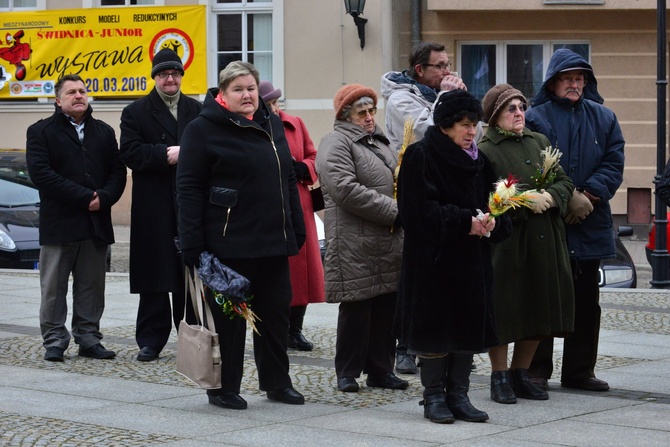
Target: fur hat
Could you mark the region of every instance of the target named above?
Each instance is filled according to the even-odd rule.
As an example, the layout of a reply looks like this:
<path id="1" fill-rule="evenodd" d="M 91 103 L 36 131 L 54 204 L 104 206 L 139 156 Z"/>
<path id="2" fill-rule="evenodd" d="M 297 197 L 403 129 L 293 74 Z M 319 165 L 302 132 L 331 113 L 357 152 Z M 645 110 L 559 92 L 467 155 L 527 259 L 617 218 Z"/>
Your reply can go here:
<path id="1" fill-rule="evenodd" d="M 268 102 L 279 98 L 283 95 L 281 89 L 275 89 L 273 85 L 270 81 L 261 81 L 259 85 L 259 93 L 262 99 L 266 102 Z"/>
<path id="2" fill-rule="evenodd" d="M 494 125 L 497 121 L 498 116 L 502 110 L 502 107 L 509 101 L 514 98 L 518 98 L 519 99 L 527 104 L 528 102 L 523 93 L 509 84 L 504 83 L 493 86 L 485 95 L 482 102 L 484 113 L 483 120 L 487 122 L 490 125 Z"/>
<path id="3" fill-rule="evenodd" d="M 183 75 L 184 73 L 184 67 L 179 56 L 172 50 L 165 48 L 155 54 L 152 63 L 151 79 L 153 79 L 159 73 L 163 71 L 172 69 L 178 71 Z"/>
<path id="4" fill-rule="evenodd" d="M 336 94 L 333 101 L 337 119 L 340 119 L 343 109 L 348 105 L 350 105 L 362 97 L 368 96 L 373 100 L 375 107 L 377 104 L 377 94 L 373 89 L 359 84 L 349 84 L 340 88 Z"/>
<path id="5" fill-rule="evenodd" d="M 444 120 L 461 112 L 471 112 L 481 115 L 482 109 L 480 101 L 466 90 L 458 89 L 440 94 L 433 112 L 433 118 L 435 125 L 439 127 Z"/>

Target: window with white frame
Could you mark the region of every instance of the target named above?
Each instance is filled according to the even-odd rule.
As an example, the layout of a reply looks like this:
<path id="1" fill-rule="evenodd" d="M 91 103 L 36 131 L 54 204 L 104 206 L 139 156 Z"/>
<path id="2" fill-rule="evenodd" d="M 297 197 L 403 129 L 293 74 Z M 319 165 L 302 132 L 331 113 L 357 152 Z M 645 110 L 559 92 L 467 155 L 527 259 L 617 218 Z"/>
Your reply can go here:
<path id="1" fill-rule="evenodd" d="M 459 43 L 459 63 L 460 75 L 468 87 L 469 92 L 481 99 L 492 86 L 499 83 L 508 83 L 522 91 L 529 100 L 538 93 L 543 83 L 548 63 L 552 53 L 561 48 L 568 48 L 590 61 L 590 44 L 586 42 L 562 41 L 543 41 L 539 42 L 513 41 L 504 42 L 465 42 Z"/>
<path id="2" fill-rule="evenodd" d="M 28 8 L 34 9 L 37 8 L 37 0 L 0 0 L 0 10 L 10 10 Z"/>
<path id="3" fill-rule="evenodd" d="M 262 79 L 272 81 L 273 69 L 273 0 L 217 0 L 217 4 L 212 8 L 216 14 L 216 52 L 217 74 L 231 62 L 239 60 L 253 63 L 260 73 Z"/>

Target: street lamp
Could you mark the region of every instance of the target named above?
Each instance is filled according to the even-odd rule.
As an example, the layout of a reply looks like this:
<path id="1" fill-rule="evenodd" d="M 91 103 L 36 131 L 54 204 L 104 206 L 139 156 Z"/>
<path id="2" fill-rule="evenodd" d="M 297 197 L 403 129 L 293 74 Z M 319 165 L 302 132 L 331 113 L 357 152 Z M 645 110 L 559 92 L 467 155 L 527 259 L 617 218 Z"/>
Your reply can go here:
<path id="1" fill-rule="evenodd" d="M 363 49 L 365 45 L 365 25 L 368 20 L 358 16 L 364 13 L 363 12 L 365 7 L 366 0 L 344 0 L 345 7 L 346 9 L 346 13 L 351 15 L 353 18 L 358 31 L 358 35 L 360 42 L 361 49 Z"/>

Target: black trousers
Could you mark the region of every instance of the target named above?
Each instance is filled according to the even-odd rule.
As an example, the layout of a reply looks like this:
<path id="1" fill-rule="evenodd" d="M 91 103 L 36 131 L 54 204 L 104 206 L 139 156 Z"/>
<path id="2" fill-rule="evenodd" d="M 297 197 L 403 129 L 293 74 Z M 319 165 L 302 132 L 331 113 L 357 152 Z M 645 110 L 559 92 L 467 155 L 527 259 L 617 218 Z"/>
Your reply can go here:
<path id="1" fill-rule="evenodd" d="M 366 300 L 340 303 L 339 308 L 336 345 L 335 366 L 337 377 L 349 377 L 358 378 L 362 372 L 371 375 L 383 375 L 393 371 L 395 344 L 395 339 L 392 330 L 397 295 L 395 292 L 380 295 Z"/>
<path id="2" fill-rule="evenodd" d="M 575 295 L 575 311 L 574 332 L 564 339 L 564 347 L 561 377 L 561 381 L 578 381 L 595 377 L 595 367 L 597 359 L 601 314 L 601 308 L 599 304 L 598 268 L 599 260 L 583 261 L 576 261 L 572 260 L 572 267 Z M 549 380 L 553 371 L 553 338 L 548 338 L 540 342 L 529 369 L 529 376 L 534 377 L 543 377 Z"/>
<path id="3" fill-rule="evenodd" d="M 184 313 L 184 302 L 185 296 L 183 291 L 173 293 L 170 301 L 170 293 L 166 292 L 140 293 L 138 310 L 136 322 L 136 342 L 140 348 L 147 347 L 152 347 L 156 349 L 160 352 L 166 344 L 170 335 L 173 323 L 177 330 Z"/>
<path id="4" fill-rule="evenodd" d="M 264 391 L 285 388 L 293 385 L 289 374 L 289 362 L 287 351 L 290 305 L 292 296 L 289 272 L 288 257 L 273 257 L 254 259 L 221 259 L 221 262 L 247 278 L 251 283 L 250 293 L 254 296 L 249 305 L 261 321 L 255 322 L 260 335 L 253 333 L 254 358 L 257 368 L 260 389 Z M 207 298 L 214 317 L 216 331 L 219 335 L 220 348 L 222 361 L 222 388 L 218 390 L 208 390 L 207 394 L 218 394 L 222 392 L 230 392 L 239 393 L 243 375 L 246 329 L 246 321 L 238 316 L 231 319 L 223 313 L 211 294 Z"/>

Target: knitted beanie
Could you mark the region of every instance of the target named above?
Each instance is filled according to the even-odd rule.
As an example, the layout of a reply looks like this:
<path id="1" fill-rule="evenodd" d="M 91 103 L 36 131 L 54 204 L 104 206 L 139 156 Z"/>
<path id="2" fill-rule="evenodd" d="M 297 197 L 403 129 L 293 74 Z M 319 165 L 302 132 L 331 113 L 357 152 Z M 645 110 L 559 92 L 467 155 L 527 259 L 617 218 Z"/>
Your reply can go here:
<path id="1" fill-rule="evenodd" d="M 279 98 L 283 95 L 281 89 L 275 89 L 272 83 L 268 81 L 261 81 L 259 85 L 259 94 L 262 99 L 266 102 L 268 102 Z"/>
<path id="2" fill-rule="evenodd" d="M 493 125 L 497 122 L 498 116 L 502 110 L 503 106 L 514 97 L 519 99 L 527 104 L 528 102 L 522 92 L 508 84 L 504 83 L 493 86 L 485 95 L 482 101 L 484 115 L 483 120 L 489 123 L 489 125 Z"/>
<path id="3" fill-rule="evenodd" d="M 371 98 L 376 106 L 377 102 L 377 95 L 373 89 L 359 84 L 349 84 L 340 88 L 336 94 L 333 101 L 337 119 L 340 119 L 344 108 L 348 105 L 350 105 L 362 97 L 366 96 Z"/>
<path id="4" fill-rule="evenodd" d="M 166 70 L 174 70 L 179 71 L 183 76 L 184 72 L 184 67 L 179 56 L 172 50 L 165 48 L 155 54 L 152 63 L 151 79 L 152 79 L 159 73 Z"/>
<path id="5" fill-rule="evenodd" d="M 439 127 L 446 119 L 461 112 L 469 112 L 481 115 L 482 109 L 480 101 L 466 90 L 457 89 L 443 93 L 439 96 L 433 112 L 433 118 L 435 125 Z"/>

